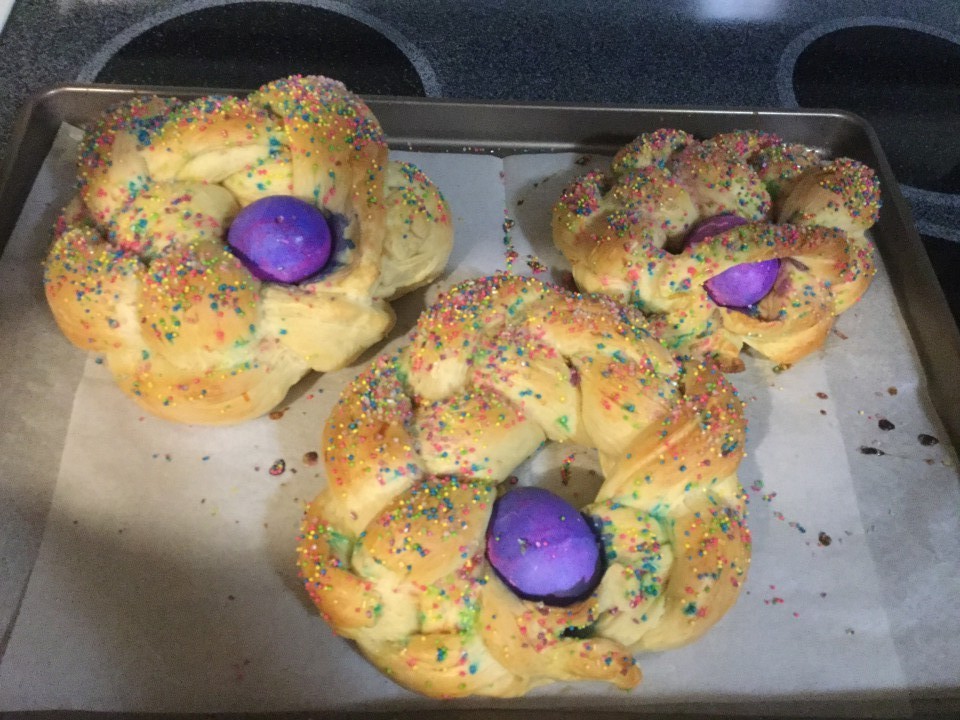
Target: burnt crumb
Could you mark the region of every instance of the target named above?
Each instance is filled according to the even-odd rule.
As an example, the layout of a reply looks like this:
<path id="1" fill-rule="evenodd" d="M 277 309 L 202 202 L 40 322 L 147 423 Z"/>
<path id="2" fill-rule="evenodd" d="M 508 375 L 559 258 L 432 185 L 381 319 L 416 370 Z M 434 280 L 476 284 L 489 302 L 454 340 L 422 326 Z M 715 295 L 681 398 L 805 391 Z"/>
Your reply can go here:
<path id="1" fill-rule="evenodd" d="M 820 545 L 825 547 L 830 545 L 832 541 L 832 537 L 825 532 L 821 531 L 818 535 L 818 542 Z"/>
<path id="2" fill-rule="evenodd" d="M 859 449 L 860 453 L 866 455 L 877 455 L 875 456 L 885 455 L 886 453 L 878 448 L 866 446 L 861 446 Z"/>
<path id="3" fill-rule="evenodd" d="M 519 199 L 516 204 L 517 204 L 518 207 L 524 204 L 524 199 Z"/>
<path id="4" fill-rule="evenodd" d="M 269 413 L 269 419 L 274 420 L 280 420 L 284 415 L 289 408 L 285 408 L 280 410 L 276 410 Z"/>
<path id="5" fill-rule="evenodd" d="M 816 395 L 819 399 L 828 399 L 828 397 L 827 393 L 820 391 L 822 392 L 817 392 Z"/>
<path id="6" fill-rule="evenodd" d="M 895 424 L 885 418 L 879 419 L 878 425 L 880 429 L 886 431 L 890 431 L 895 429 Z"/>
<path id="7" fill-rule="evenodd" d="M 853 636 L 855 633 L 854 629 L 850 628 L 846 628 L 845 631 L 846 634 Z"/>
<path id="8" fill-rule="evenodd" d="M 305 453 L 303 457 L 303 463 L 308 466 L 314 466 L 318 463 L 319 459 L 319 454 L 315 451 L 310 451 Z"/>
<path id="9" fill-rule="evenodd" d="M 228 595 L 228 600 L 232 601 L 235 600 L 235 596 L 231 594 L 232 595 Z"/>
<path id="10" fill-rule="evenodd" d="M 897 388 L 892 386 L 887 388 L 887 390 L 888 394 L 892 396 L 896 396 L 898 392 Z"/>
<path id="11" fill-rule="evenodd" d="M 835 328 L 834 327 L 833 332 L 833 333 L 842 340 L 846 340 L 850 338 L 847 335 L 840 331 Z"/>
<path id="12" fill-rule="evenodd" d="M 827 411 L 823 409 L 822 409 L 819 411 L 821 415 L 827 415 Z"/>
<path id="13" fill-rule="evenodd" d="M 825 592 L 820 592 L 820 596 L 821 598 L 825 598 L 827 597 L 827 593 Z"/>
<path id="14" fill-rule="evenodd" d="M 926 446 L 933 446 L 939 444 L 939 440 L 935 437 L 924 433 L 922 433 L 917 436 L 917 438 L 921 445 Z"/>

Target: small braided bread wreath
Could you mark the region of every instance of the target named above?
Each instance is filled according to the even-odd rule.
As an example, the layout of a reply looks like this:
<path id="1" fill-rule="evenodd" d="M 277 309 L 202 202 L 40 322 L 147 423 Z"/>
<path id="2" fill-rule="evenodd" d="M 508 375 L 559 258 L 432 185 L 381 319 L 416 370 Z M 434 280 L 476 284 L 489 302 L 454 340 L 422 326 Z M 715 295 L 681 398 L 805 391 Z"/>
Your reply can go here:
<path id="1" fill-rule="evenodd" d="M 169 420 L 207 424 L 235 423 L 263 414 L 282 401 L 290 387 L 311 370 L 328 371 L 342 367 L 385 336 L 395 321 L 387 301 L 435 278 L 444 268 L 452 247 L 452 222 L 446 203 L 435 186 L 413 165 L 389 160 L 384 133 L 366 104 L 334 79 L 295 76 L 266 85 L 245 98 L 213 96 L 187 102 L 156 97 L 135 98 L 104 116 L 83 137 L 79 162 L 79 192 L 60 217 L 45 265 L 45 294 L 61 331 L 78 347 L 102 354 L 121 389 L 146 409 Z"/>
<path id="2" fill-rule="evenodd" d="M 298 551 L 299 568 L 308 593 L 335 632 L 354 640 L 366 657 L 395 682 L 431 697 L 518 696 L 536 686 L 559 680 L 600 680 L 627 689 L 641 682 L 634 652 L 671 649 L 699 638 L 733 606 L 747 573 L 751 549 L 743 496 L 736 473 L 742 457 L 745 428 L 741 400 L 713 364 L 679 361 L 645 330 L 640 314 L 603 297 L 577 295 L 531 278 L 500 275 L 457 285 L 422 315 L 407 344 L 395 355 L 382 357 L 346 388 L 326 424 L 322 438 L 328 485 L 307 508 Z M 573 442 L 597 449 L 605 479 L 595 499 L 584 508 L 552 519 L 561 526 L 587 520 L 599 558 L 597 580 L 580 595 L 553 602 L 521 596 L 490 558 L 501 532 L 491 530 L 498 506 L 522 491 L 506 480 L 517 465 L 548 441 Z M 550 535 L 517 537 L 521 556 L 550 550 Z M 531 569 L 548 577 L 563 574 L 574 557 L 558 551 L 548 566 Z"/>
<path id="3" fill-rule="evenodd" d="M 659 334 L 671 348 L 713 354 L 725 371 L 743 370 L 741 351 L 745 345 L 778 364 L 789 365 L 822 346 L 837 317 L 863 295 L 875 272 L 874 248 L 865 233 L 879 218 L 880 192 L 873 170 L 859 162 L 844 158 L 827 161 L 807 147 L 785 143 L 772 133 L 739 130 L 700 142 L 684 131 L 668 129 L 642 135 L 616 153 L 608 172 L 590 171 L 566 189 L 553 210 L 553 241 L 571 263 L 575 280 L 582 291 L 603 293 L 634 304 L 655 319 Z"/>

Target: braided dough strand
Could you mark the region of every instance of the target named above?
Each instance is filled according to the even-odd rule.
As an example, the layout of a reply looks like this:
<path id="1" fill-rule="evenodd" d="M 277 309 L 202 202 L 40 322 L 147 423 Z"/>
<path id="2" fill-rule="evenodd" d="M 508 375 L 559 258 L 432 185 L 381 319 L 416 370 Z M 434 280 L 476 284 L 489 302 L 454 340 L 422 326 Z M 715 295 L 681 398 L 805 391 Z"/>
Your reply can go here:
<path id="1" fill-rule="evenodd" d="M 297 556 L 306 591 L 335 631 L 354 641 L 371 662 L 402 685 L 431 696 L 517 696 L 540 684 L 561 680 L 600 680 L 628 689 L 641 681 L 633 652 L 672 647 L 694 640 L 717 622 L 735 601 L 749 564 L 749 535 L 744 522 L 744 499 L 735 473 L 743 454 L 744 426 L 742 404 L 721 373 L 709 363 L 678 362 L 646 329 L 638 314 L 605 298 L 574 295 L 532 279 L 504 275 L 463 283 L 422 314 L 407 346 L 374 362 L 344 392 L 322 431 L 328 484 L 307 509 Z M 599 530 L 608 565 L 598 588 L 587 598 L 563 608 L 518 598 L 492 569 L 485 557 L 485 537 L 496 497 L 512 470 L 549 440 L 578 442 L 597 447 L 606 481 L 585 511 Z"/>

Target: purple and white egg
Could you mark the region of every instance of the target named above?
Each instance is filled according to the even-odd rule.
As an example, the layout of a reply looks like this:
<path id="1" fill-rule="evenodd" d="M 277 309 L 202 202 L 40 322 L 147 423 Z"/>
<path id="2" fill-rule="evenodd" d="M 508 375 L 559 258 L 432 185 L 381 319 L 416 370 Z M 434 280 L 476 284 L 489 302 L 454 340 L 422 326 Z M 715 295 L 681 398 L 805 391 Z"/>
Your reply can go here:
<path id="1" fill-rule="evenodd" d="M 555 606 L 565 606 L 588 597 L 600 582 L 604 566 L 600 540 L 581 512 L 559 496 L 541 488 L 525 487 L 512 490 L 496 501 L 486 535 L 486 555 L 497 574 L 519 597 Z"/>
<path id="2" fill-rule="evenodd" d="M 323 213 L 313 205 L 292 196 L 268 196 L 255 201 L 239 212 L 228 229 L 227 243 L 255 277 L 262 280 L 288 284 L 297 283 L 318 273 L 328 262 L 332 254 L 333 242 L 330 227 Z"/>

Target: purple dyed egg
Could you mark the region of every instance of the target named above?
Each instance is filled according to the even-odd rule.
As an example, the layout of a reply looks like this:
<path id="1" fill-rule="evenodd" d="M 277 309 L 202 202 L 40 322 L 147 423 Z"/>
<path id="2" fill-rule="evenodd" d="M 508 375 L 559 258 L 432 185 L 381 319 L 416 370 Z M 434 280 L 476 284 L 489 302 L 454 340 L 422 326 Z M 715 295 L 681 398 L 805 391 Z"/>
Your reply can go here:
<path id="1" fill-rule="evenodd" d="M 704 286 L 711 299 L 720 306 L 731 308 L 741 308 L 748 307 L 760 301 L 772 288 L 779 273 L 781 260 L 775 259 L 753 263 L 745 263 L 735 266 L 708 280 Z M 687 244 L 693 245 L 738 226 L 750 222 L 740 216 L 725 214 L 710 218 L 697 226 L 688 237 Z"/>
<path id="2" fill-rule="evenodd" d="M 698 224 L 690 233 L 687 237 L 686 243 L 689 247 L 721 233 L 749 222 L 748 220 L 740 216 L 729 214 L 723 214 L 711 217 Z"/>
<path id="3" fill-rule="evenodd" d="M 557 606 L 569 605 L 588 596 L 598 584 L 603 570 L 601 547 L 596 534 L 582 514 L 565 500 L 544 489 L 526 487 L 512 490 L 496 501 L 486 536 L 486 553 L 489 561 L 501 579 L 520 597 Z"/>
<path id="4" fill-rule="evenodd" d="M 716 304 L 730 308 L 742 308 L 751 306 L 760 301 L 773 287 L 780 270 L 780 259 L 774 259 L 755 263 L 744 263 L 731 268 L 705 282 L 704 286 L 708 294 Z"/>
<path id="5" fill-rule="evenodd" d="M 330 228 L 322 212 L 311 204 L 291 196 L 268 196 L 251 203 L 239 212 L 228 230 L 227 243 L 253 275 L 263 280 L 285 283 L 296 283 L 318 273 L 329 261 L 332 251 L 332 238 Z"/>

